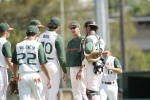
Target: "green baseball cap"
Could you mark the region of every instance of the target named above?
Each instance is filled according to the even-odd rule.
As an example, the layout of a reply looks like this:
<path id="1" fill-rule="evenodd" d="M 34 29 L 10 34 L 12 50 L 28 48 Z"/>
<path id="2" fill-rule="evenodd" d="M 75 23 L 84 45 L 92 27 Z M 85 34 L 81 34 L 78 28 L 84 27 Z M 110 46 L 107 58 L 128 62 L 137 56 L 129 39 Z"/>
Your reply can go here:
<path id="1" fill-rule="evenodd" d="M 31 20 L 30 23 L 30 25 L 40 25 L 42 23 L 38 20 Z"/>
<path id="2" fill-rule="evenodd" d="M 27 33 L 30 33 L 28 32 L 33 33 L 34 33 L 38 34 L 39 32 L 39 28 L 37 26 L 33 25 L 29 25 L 27 28 Z"/>
<path id="3" fill-rule="evenodd" d="M 60 26 L 61 22 L 59 18 L 55 17 L 51 18 L 49 25 L 50 24 L 51 24 L 55 25 Z"/>
<path id="4" fill-rule="evenodd" d="M 78 21 L 73 21 L 69 24 L 69 28 L 73 27 L 74 26 L 75 26 L 80 28 L 80 23 L 79 25 Z"/>
<path id="5" fill-rule="evenodd" d="M 39 20 L 33 19 L 35 20 L 31 20 L 29 25 L 35 25 L 39 28 L 44 28 L 45 26 L 41 24 L 40 20 Z"/>
<path id="6" fill-rule="evenodd" d="M 0 26 L 0 32 L 4 32 L 8 30 L 9 31 L 15 30 L 14 29 L 10 27 L 7 23 L 1 23 Z"/>

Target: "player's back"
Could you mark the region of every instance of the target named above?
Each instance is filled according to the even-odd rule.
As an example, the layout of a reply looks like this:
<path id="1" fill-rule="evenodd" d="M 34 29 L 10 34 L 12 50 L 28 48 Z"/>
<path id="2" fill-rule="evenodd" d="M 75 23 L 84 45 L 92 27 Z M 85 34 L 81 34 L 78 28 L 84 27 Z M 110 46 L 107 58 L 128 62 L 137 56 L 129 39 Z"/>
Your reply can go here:
<path id="1" fill-rule="evenodd" d="M 19 43 L 17 43 L 16 48 L 17 59 L 19 66 L 19 73 L 28 72 L 35 72 L 40 70 L 40 66 L 38 56 L 38 48 L 39 50 L 40 43 L 34 40 L 25 40 Z"/>
<path id="2" fill-rule="evenodd" d="M 56 49 L 55 44 L 58 34 L 56 32 L 52 31 L 47 31 L 43 33 L 43 35 L 42 33 L 38 39 L 39 42 L 41 42 L 44 48 L 46 55 L 46 56 L 48 60 L 48 61 L 52 59 L 56 59 L 57 61 L 57 53 Z"/>
<path id="3" fill-rule="evenodd" d="M 91 46 L 90 47 L 87 44 L 90 42 L 92 43 L 92 48 L 94 49 L 91 52 L 93 52 L 93 51 L 98 50 L 100 49 L 100 42 L 99 42 L 100 37 L 97 35 L 96 34 L 92 34 L 87 36 L 84 42 L 84 45 L 83 45 L 84 50 L 86 49 L 91 48 Z M 89 55 L 84 51 L 84 55 Z M 92 41 L 92 42 L 91 41 Z"/>
<path id="4" fill-rule="evenodd" d="M 90 41 L 91 42 L 92 40 L 93 51 L 96 50 L 102 50 L 103 51 L 105 47 L 105 42 L 104 41 L 99 35 L 95 34 L 90 34 L 92 35 L 88 35 L 86 38 L 85 42 L 84 41 L 84 46 L 85 46 L 85 43 L 87 43 Z M 85 47 L 82 47 L 84 48 L 85 48 Z"/>

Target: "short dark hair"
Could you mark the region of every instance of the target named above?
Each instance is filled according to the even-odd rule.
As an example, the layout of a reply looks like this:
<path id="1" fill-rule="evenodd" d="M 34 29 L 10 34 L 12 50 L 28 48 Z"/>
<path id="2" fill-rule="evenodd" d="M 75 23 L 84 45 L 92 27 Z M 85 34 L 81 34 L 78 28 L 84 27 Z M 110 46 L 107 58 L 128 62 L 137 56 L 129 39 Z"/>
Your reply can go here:
<path id="1" fill-rule="evenodd" d="M 58 28 L 60 26 L 53 24 L 49 23 L 47 26 L 50 30 L 54 30 Z"/>
<path id="2" fill-rule="evenodd" d="M 27 37 L 28 36 L 33 36 L 37 34 L 33 32 L 32 32 L 26 32 Z"/>
<path id="3" fill-rule="evenodd" d="M 93 26 L 89 26 L 90 28 L 90 30 L 97 31 L 97 27 Z"/>

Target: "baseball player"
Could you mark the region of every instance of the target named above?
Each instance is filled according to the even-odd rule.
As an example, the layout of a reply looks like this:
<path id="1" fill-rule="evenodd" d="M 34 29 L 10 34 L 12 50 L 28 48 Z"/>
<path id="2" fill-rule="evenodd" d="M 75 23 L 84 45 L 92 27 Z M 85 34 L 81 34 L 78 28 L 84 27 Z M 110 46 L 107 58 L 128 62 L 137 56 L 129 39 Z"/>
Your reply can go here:
<path id="1" fill-rule="evenodd" d="M 72 34 L 73 39 L 68 42 L 67 49 L 67 67 L 70 67 L 70 75 L 72 88 L 73 96 L 74 100 L 87 100 L 86 93 L 86 88 L 84 82 L 82 80 L 78 80 L 77 81 L 76 76 L 80 69 L 81 63 L 81 55 L 80 44 L 83 38 L 82 36 L 81 38 L 80 29 L 80 24 L 76 21 L 72 21 L 69 26 L 70 29 Z M 82 74 L 82 78 L 84 78 L 83 72 Z"/>
<path id="2" fill-rule="evenodd" d="M 94 73 L 94 67 L 93 63 L 99 61 L 100 59 L 100 53 L 104 50 L 105 44 L 103 40 L 100 36 L 96 34 L 96 32 L 98 28 L 98 27 L 94 21 L 90 20 L 91 21 L 87 21 L 84 26 L 86 32 L 86 36 L 85 41 L 83 46 L 84 50 L 84 55 L 85 55 L 84 59 L 82 63 L 83 66 L 85 66 L 85 73 L 86 89 L 87 89 L 86 92 L 89 100 L 98 100 L 100 99 L 99 94 L 99 88 L 101 80 L 102 73 Z M 90 58 L 93 53 L 97 53 L 98 57 L 94 58 L 96 59 Z"/>
<path id="3" fill-rule="evenodd" d="M 60 66 L 61 66 L 64 73 L 64 78 L 65 80 L 67 76 L 66 65 L 65 57 L 64 44 L 62 38 L 59 34 L 58 36 L 57 30 L 58 31 L 60 27 L 60 19 L 56 17 L 52 17 L 50 21 L 47 26 L 48 28 L 48 30 L 40 35 L 38 39 L 38 41 L 42 43 L 44 47 L 47 59 L 48 59 L 48 68 L 52 76 L 52 88 L 47 90 L 49 92 L 45 92 L 47 93 L 47 97 L 46 95 L 47 100 L 57 100 L 57 95 L 59 90 L 60 80 L 60 74 L 61 76 L 60 70 Z"/>
<path id="4" fill-rule="evenodd" d="M 47 83 L 49 88 L 51 87 L 50 84 L 50 77 L 48 72 L 47 69 L 46 65 L 47 61 L 46 57 L 42 44 L 38 42 L 35 40 L 39 32 L 39 28 L 35 26 L 31 25 L 32 26 L 28 26 L 26 33 L 27 37 L 27 39 L 22 41 L 23 42 L 17 43 L 17 44 L 14 52 L 12 58 L 12 62 L 14 63 L 13 68 L 14 74 L 16 75 L 18 70 L 18 80 L 19 98 L 21 100 L 31 100 L 31 94 L 33 94 L 35 100 L 45 100 L 45 97 L 43 93 L 43 85 L 40 74 L 41 70 L 43 71 L 47 78 Z M 18 65 L 19 67 L 16 66 Z"/>
<path id="5" fill-rule="evenodd" d="M 121 64 L 120 64 L 118 59 L 117 58 L 110 55 L 110 51 L 106 50 L 108 51 L 104 51 L 102 54 L 103 57 L 105 61 L 105 65 L 103 70 L 102 83 L 100 86 L 100 100 L 107 100 L 107 97 L 110 100 L 117 100 L 118 95 L 118 91 L 117 78 L 117 74 L 118 74 L 122 73 Z"/>
<path id="6" fill-rule="evenodd" d="M 30 21 L 29 25 L 33 25 L 39 27 L 37 28 L 41 29 L 46 27 L 42 24 L 41 25 L 41 21 L 37 19 L 34 19 Z M 40 35 L 39 33 L 36 39 L 37 40 Z M 33 96 L 31 95 L 31 97 L 35 97 Z M 25 40 L 27 38 L 26 36 Z M 34 100 L 33 98 L 32 100 Z"/>
<path id="7" fill-rule="evenodd" d="M 10 32 L 14 29 L 12 28 L 6 23 L 0 23 L 0 100 L 6 100 L 6 92 L 8 84 L 8 77 L 7 68 L 8 68 L 12 69 L 11 56 L 12 58 L 11 49 L 11 43 L 6 39 L 9 38 L 10 34 Z"/>

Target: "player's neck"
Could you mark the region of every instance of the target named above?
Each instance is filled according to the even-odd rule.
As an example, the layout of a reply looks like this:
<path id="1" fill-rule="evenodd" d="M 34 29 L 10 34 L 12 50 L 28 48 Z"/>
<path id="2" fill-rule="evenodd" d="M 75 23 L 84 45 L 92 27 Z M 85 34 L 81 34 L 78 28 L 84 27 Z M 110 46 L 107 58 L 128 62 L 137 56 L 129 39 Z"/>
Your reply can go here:
<path id="1" fill-rule="evenodd" d="M 34 36 L 31 36 L 27 37 L 27 40 L 35 40 L 37 38 Z"/>
<path id="2" fill-rule="evenodd" d="M 2 34 L 1 36 L 0 34 L 0 38 L 7 38 L 7 35 L 6 34 Z"/>
<path id="3" fill-rule="evenodd" d="M 96 32 L 94 31 L 90 31 L 90 34 L 96 34 Z"/>
<path id="4" fill-rule="evenodd" d="M 81 35 L 80 33 L 72 36 L 74 37 L 72 38 L 76 38 L 81 37 Z"/>

